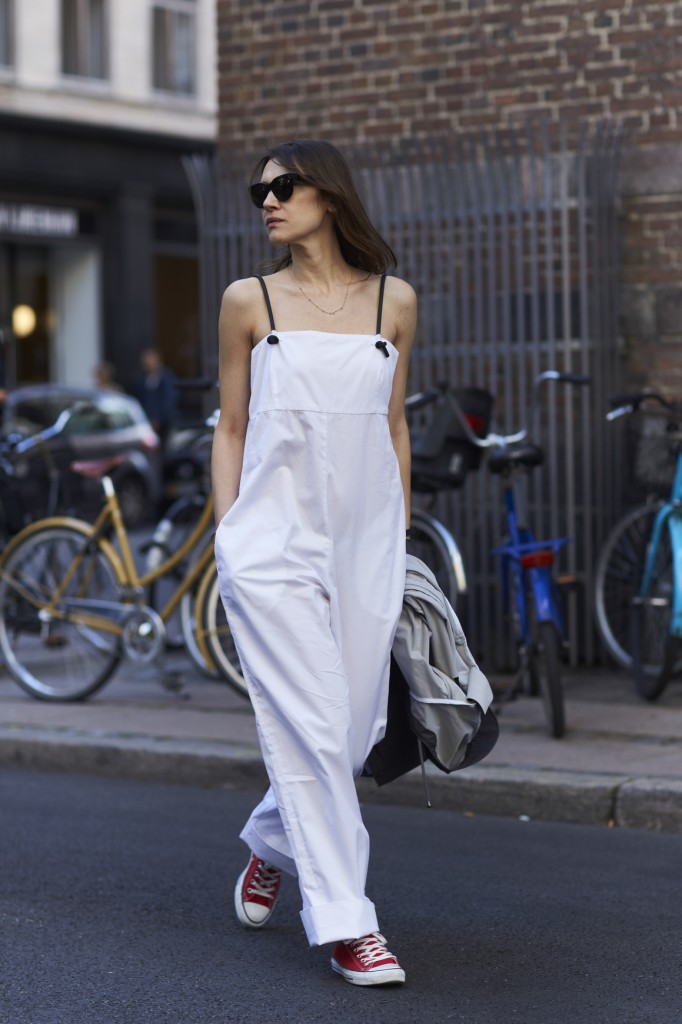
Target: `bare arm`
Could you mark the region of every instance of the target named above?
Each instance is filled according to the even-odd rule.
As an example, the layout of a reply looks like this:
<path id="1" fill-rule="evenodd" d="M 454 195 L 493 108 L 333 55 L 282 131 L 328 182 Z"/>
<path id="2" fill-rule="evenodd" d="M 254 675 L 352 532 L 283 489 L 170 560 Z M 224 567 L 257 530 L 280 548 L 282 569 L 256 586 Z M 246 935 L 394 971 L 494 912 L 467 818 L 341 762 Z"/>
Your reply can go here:
<path id="1" fill-rule="evenodd" d="M 395 344 L 400 356 L 396 368 L 389 407 L 389 426 L 395 452 L 398 460 L 405 501 L 405 515 L 407 527 L 410 523 L 411 471 L 411 457 L 409 431 L 405 413 L 405 404 L 409 359 L 416 329 L 417 309 L 416 295 L 411 286 L 402 280 L 389 279 L 391 290 L 390 297 L 391 309 L 395 324 Z"/>
<path id="2" fill-rule="evenodd" d="M 219 320 L 219 365 L 220 417 L 214 433 L 211 461 L 211 470 L 216 524 L 220 521 L 238 497 L 247 425 L 250 394 L 250 365 L 252 346 L 252 289 L 250 281 L 237 281 L 228 287 L 223 296 Z"/>

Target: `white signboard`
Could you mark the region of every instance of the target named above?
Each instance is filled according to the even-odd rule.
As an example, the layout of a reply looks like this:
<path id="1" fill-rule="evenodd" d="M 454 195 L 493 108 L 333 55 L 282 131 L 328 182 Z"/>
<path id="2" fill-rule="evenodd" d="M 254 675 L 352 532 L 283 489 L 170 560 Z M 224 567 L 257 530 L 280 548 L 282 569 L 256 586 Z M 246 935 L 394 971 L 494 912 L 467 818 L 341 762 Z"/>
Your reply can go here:
<path id="1" fill-rule="evenodd" d="M 56 238 L 72 238 L 79 234 L 79 219 L 78 212 L 72 209 L 23 204 L 0 203 L 0 234 L 6 233 L 15 235 Z"/>

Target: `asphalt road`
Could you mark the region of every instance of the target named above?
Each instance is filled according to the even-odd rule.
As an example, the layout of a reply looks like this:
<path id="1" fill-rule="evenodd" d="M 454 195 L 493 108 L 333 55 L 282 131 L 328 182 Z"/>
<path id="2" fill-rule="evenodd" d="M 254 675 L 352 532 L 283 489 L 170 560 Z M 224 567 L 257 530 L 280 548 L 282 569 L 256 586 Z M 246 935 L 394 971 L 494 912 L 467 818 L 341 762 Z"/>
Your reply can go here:
<path id="1" fill-rule="evenodd" d="M 3 770 L 0 774 L 0 1015 L 1 1024 L 252 1024 L 356 1024 L 443 1024 L 454 1021 L 480 1024 L 680 1024 L 682 997 L 682 838 L 639 832 L 462 816 L 451 812 L 372 806 L 365 811 L 374 849 L 368 891 L 379 907 L 381 925 L 408 975 L 403 988 L 364 990 L 350 986 L 328 969 L 329 947 L 308 950 L 299 919 L 297 885 L 288 879 L 270 927 L 260 932 L 245 932 L 235 922 L 231 906 L 233 884 L 246 858 L 236 833 L 255 800 L 254 794 L 227 790 L 199 790 L 126 781 Z"/>

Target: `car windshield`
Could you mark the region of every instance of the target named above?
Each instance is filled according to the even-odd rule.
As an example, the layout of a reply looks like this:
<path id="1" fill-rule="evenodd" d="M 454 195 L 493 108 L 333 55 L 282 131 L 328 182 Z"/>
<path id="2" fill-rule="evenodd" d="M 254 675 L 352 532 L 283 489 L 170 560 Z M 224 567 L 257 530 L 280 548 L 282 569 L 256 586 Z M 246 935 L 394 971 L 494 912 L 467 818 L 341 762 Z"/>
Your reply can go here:
<path id="1" fill-rule="evenodd" d="M 64 428 L 64 436 L 121 429 L 133 426 L 138 421 L 135 415 L 133 403 L 121 396 L 115 395 L 98 396 L 97 399 L 64 395 L 41 395 L 20 400 L 11 407 L 11 428 L 26 436 L 32 435 L 54 424 L 61 413 L 66 409 L 71 409 L 77 401 L 85 403 L 82 409 L 75 412 Z"/>
<path id="2" fill-rule="evenodd" d="M 101 413 L 105 417 L 107 425 L 106 429 L 122 429 L 132 426 L 141 421 L 142 417 L 136 415 L 136 404 L 129 399 L 115 394 L 103 396 L 97 402 Z"/>
<path id="3" fill-rule="evenodd" d="M 26 435 L 32 435 L 52 425 L 63 410 L 71 406 L 72 400 L 66 397 L 41 395 L 43 396 L 28 398 L 12 404 L 10 408 L 11 424 L 12 428 Z"/>

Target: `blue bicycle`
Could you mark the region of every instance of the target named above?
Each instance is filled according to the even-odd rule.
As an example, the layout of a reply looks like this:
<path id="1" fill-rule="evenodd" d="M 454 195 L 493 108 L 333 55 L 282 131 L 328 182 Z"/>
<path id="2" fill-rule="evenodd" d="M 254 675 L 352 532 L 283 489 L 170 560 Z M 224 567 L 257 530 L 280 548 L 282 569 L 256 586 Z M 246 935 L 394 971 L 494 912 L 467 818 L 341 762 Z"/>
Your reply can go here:
<path id="1" fill-rule="evenodd" d="M 471 430 L 455 399 L 450 397 L 461 427 L 471 444 L 490 450 L 487 462 L 490 472 L 500 475 L 504 482 L 504 504 L 508 535 L 503 544 L 492 550 L 500 558 L 504 608 L 511 621 L 520 663 L 514 681 L 504 694 L 503 700 L 512 699 L 527 681 L 530 694 L 541 693 L 550 734 L 559 739 L 565 732 L 565 714 L 561 675 L 562 649 L 565 643 L 565 631 L 554 566 L 557 553 L 570 541 L 566 537 L 536 540 L 526 520 L 516 482 L 518 474 L 531 472 L 544 463 L 542 448 L 528 440 L 528 427 L 512 435 L 489 434 L 481 439 Z M 589 383 L 589 377 L 548 370 L 534 379 L 528 423 L 534 426 L 540 388 L 545 381 L 585 385 Z"/>
<path id="2" fill-rule="evenodd" d="M 614 528 L 605 545 L 599 566 L 596 597 L 597 621 L 604 639 L 620 638 L 627 631 L 627 642 L 621 641 L 628 648 L 637 694 L 648 700 L 654 700 L 660 696 L 670 679 L 682 669 L 682 405 L 670 402 L 656 392 L 646 391 L 616 396 L 610 401 L 613 407 L 607 418 L 611 420 L 640 411 L 654 413 L 665 420 L 664 440 L 669 454 L 677 461 L 670 498 L 663 502 L 651 502 L 627 515 Z"/>

